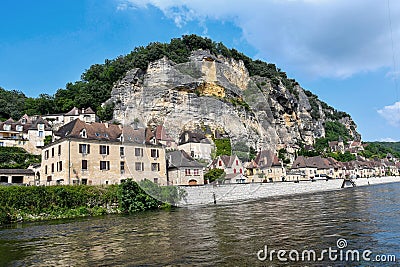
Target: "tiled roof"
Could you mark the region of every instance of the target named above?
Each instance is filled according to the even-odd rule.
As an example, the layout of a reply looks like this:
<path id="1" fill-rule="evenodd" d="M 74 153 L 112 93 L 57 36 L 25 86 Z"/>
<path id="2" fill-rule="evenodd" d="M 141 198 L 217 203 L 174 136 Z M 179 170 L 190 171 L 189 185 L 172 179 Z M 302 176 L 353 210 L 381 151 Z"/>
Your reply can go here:
<path id="1" fill-rule="evenodd" d="M 203 168 L 203 165 L 202 165 L 196 161 L 191 157 L 185 151 L 181 150 L 177 150 L 175 151 L 167 152 L 166 155 L 167 160 L 168 164 L 168 168 L 177 168 L 186 167 Z"/>
<path id="2" fill-rule="evenodd" d="M 31 176 L 35 175 L 34 171 L 30 169 L 0 169 L 0 174 L 3 175 L 29 175 Z"/>
<path id="3" fill-rule="evenodd" d="M 188 143 L 210 143 L 204 134 L 191 132 L 192 131 L 184 131 L 181 135 L 179 139 L 179 143 L 180 145 Z"/>
<path id="4" fill-rule="evenodd" d="M 164 141 L 175 141 L 166 133 L 166 129 L 162 125 L 158 125 L 156 128 L 155 132 L 155 136 L 157 140 Z"/>
<path id="5" fill-rule="evenodd" d="M 56 135 L 62 138 L 68 137 L 100 140 L 111 141 L 120 141 L 120 137 L 122 133 L 122 130 L 119 125 L 110 124 L 104 123 L 97 123 L 97 122 L 89 124 L 84 122 L 79 119 L 74 120 L 65 125 L 60 128 Z M 82 135 L 85 130 L 86 134 L 86 138 Z"/>
<path id="6" fill-rule="evenodd" d="M 80 114 L 95 114 L 95 112 L 91 109 L 93 108 L 89 107 L 85 109 L 80 109 L 76 107 L 73 107 L 70 111 L 64 114 L 64 116 L 76 116 Z"/>
<path id="7" fill-rule="evenodd" d="M 312 168 L 325 169 L 334 168 L 336 163 L 332 160 L 324 158 L 320 157 L 322 156 L 308 157 L 300 156 L 296 158 L 297 159 L 293 162 L 292 167 L 293 169 L 300 168 Z"/>
<path id="8" fill-rule="evenodd" d="M 273 151 L 269 150 L 261 150 L 257 155 L 254 161 L 260 168 L 269 168 L 273 166 L 281 166 L 281 164 L 278 158 Z"/>

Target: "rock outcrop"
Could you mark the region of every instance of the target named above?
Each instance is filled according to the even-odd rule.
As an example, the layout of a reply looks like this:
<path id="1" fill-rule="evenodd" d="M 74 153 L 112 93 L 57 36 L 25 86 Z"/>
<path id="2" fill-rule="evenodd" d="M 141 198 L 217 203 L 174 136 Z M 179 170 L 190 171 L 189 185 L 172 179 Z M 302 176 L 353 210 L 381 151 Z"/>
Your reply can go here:
<path id="1" fill-rule="evenodd" d="M 176 140 L 184 130 L 201 130 L 206 128 L 211 130 L 225 133 L 230 137 L 233 144 L 240 142 L 256 149 L 268 149 L 293 148 L 300 144 L 313 144 L 315 139 L 325 135 L 324 122 L 329 119 L 326 115 L 336 110 L 330 108 L 326 109 L 326 104 L 307 95 L 307 92 L 296 83 L 293 87 L 287 88 L 279 78 L 273 80 L 263 77 L 256 76 L 250 77 L 248 71 L 242 62 L 220 56 L 211 55 L 208 51 L 199 50 L 192 53 L 189 62 L 176 64 L 166 58 L 150 63 L 145 73 L 139 69 L 132 69 L 113 87 L 111 101 L 115 104 L 114 119 L 124 124 L 130 124 L 139 121 L 145 125 L 154 126 L 163 124 L 170 136 Z M 355 139 L 359 139 L 355 124 L 347 114 L 338 120 L 347 127 Z"/>

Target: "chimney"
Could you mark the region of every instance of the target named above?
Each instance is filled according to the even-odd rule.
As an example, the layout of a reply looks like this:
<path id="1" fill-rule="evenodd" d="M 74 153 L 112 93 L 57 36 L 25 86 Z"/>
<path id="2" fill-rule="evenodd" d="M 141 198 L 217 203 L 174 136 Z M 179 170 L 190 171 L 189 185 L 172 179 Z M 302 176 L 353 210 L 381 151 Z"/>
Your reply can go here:
<path id="1" fill-rule="evenodd" d="M 82 114 L 86 113 L 85 112 L 85 109 L 83 107 L 82 109 Z"/>
<path id="2" fill-rule="evenodd" d="M 110 123 L 106 122 L 104 124 L 106 128 L 109 128 L 109 124 Z"/>

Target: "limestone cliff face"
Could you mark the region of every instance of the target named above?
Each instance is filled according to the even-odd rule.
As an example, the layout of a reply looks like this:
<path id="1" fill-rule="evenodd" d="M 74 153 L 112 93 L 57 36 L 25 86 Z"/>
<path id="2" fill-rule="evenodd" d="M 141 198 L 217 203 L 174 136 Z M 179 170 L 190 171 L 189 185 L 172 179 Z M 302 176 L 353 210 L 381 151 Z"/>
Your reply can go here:
<path id="1" fill-rule="evenodd" d="M 267 149 L 294 148 L 298 143 L 313 144 L 315 138 L 324 137 L 325 133 L 323 125 L 326 120 L 326 112 L 319 101 L 311 100 L 298 84 L 290 90 L 284 86 L 280 80 L 274 82 L 264 77 L 250 77 L 248 72 L 243 63 L 220 56 L 216 57 L 205 51 L 200 50 L 192 53 L 189 62 L 177 64 L 165 58 L 150 64 L 145 72 L 138 69 L 132 69 L 113 88 L 110 102 L 115 102 L 114 119 L 124 124 L 129 124 L 139 121 L 145 125 L 154 126 L 163 124 L 170 136 L 178 140 L 179 134 L 186 130 L 199 130 L 208 128 L 214 131 L 224 132 L 230 137 L 233 144 L 240 142 L 258 149 Z M 340 122 L 351 130 L 355 139 L 359 139 L 355 124 L 350 117 L 343 117 Z"/>

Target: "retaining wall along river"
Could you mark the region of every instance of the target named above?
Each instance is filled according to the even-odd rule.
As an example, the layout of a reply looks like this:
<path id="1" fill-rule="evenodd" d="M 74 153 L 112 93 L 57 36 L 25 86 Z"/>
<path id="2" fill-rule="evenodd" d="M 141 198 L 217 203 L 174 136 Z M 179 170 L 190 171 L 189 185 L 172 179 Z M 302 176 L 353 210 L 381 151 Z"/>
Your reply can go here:
<path id="1" fill-rule="evenodd" d="M 238 201 L 248 200 L 278 196 L 292 195 L 334 190 L 340 190 L 343 183 L 343 179 L 331 179 L 327 180 L 301 181 L 299 183 L 289 182 L 259 183 L 237 184 L 210 185 L 181 187 L 187 192 L 187 196 L 179 202 L 179 206 L 202 205 L 224 203 Z M 353 180 L 357 186 L 364 186 L 387 183 L 400 182 L 400 177 L 391 176 L 387 177 L 359 178 Z"/>

